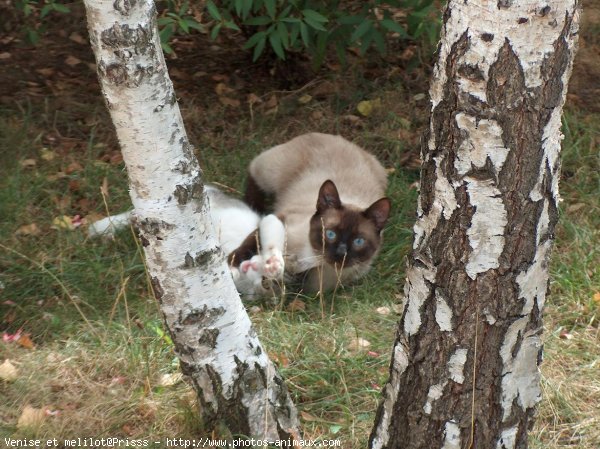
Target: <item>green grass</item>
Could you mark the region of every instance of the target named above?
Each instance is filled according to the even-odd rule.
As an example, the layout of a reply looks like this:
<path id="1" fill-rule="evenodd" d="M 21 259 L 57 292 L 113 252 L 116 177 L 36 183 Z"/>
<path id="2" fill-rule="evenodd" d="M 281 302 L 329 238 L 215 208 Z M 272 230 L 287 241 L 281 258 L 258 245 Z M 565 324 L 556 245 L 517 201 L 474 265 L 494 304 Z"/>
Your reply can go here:
<path id="1" fill-rule="evenodd" d="M 0 435 L 74 438 L 86 435 L 140 438 L 203 437 L 190 388 L 183 382 L 164 386 L 164 376 L 178 371 L 172 349 L 161 333 L 158 309 L 150 293 L 139 247 L 130 231 L 120 232 L 114 241 L 88 240 L 82 229 L 70 230 L 52 229 L 53 220 L 60 216 L 106 214 L 100 188 L 106 178 L 108 189 L 107 206 L 112 214 L 129 208 L 126 179 L 122 164 L 109 164 L 100 160 L 115 144 L 102 105 L 74 105 L 74 111 L 50 115 L 51 106 L 34 105 L 0 112 L 0 329 L 12 334 L 22 327 L 37 345 L 33 350 L 0 341 L 0 361 L 9 358 L 20 374 L 13 383 L 0 382 Z M 264 148 L 309 130 L 341 133 L 377 154 L 391 171 L 389 192 L 394 212 L 385 234 L 385 244 L 373 270 L 365 280 L 323 298 L 304 298 L 305 310 L 289 311 L 284 304 L 259 303 L 252 315 L 266 349 L 279 365 L 299 409 L 307 438 L 340 438 L 346 448 L 365 447 L 386 375 L 398 315 L 394 312 L 402 298 L 405 257 L 411 244 L 418 173 L 401 167 L 397 161 L 417 142 L 427 104 L 410 103 L 412 95 L 391 82 L 378 85 L 359 80 L 347 96 L 330 94 L 325 100 L 300 105 L 295 94 L 280 98 L 277 115 L 243 111 L 234 116 L 216 105 L 191 104 L 183 113 L 207 178 L 242 191 L 247 161 Z M 600 119 L 572 112 L 566 116 L 562 213 L 552 267 L 552 291 L 546 312 L 546 359 L 543 365 L 545 395 L 531 440 L 535 448 L 575 447 L 588 449 L 600 447 L 600 400 L 598 304 L 592 296 L 600 290 L 600 236 L 598 136 Z M 16 422 L 26 404 L 60 413 L 46 418 L 38 429 L 17 429 Z M 381 98 L 384 106 L 356 126 L 343 117 L 354 113 L 358 100 Z M 20 226 L 36 223 L 40 235 L 15 235 Z M 48 140 L 49 129 L 58 128 L 66 139 Z M 51 162 L 41 158 L 44 146 L 57 153 Z M 76 114 L 93 117 L 89 126 L 71 119 Z M 369 348 L 356 348 L 357 337 L 369 341 Z M 23 168 L 22 160 L 35 158 L 35 167 Z M 385 305 L 392 312 L 383 316 L 376 309 Z M 71 163 L 78 162 L 82 168 L 68 173 Z"/>

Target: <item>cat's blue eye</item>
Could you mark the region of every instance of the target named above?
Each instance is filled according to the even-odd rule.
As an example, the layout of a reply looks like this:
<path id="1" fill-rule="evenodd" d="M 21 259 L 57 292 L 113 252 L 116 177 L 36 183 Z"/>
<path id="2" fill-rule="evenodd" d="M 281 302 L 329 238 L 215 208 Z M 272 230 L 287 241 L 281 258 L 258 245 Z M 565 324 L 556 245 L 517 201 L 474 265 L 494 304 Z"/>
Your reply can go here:
<path id="1" fill-rule="evenodd" d="M 360 237 L 357 238 L 353 240 L 355 241 L 353 242 L 356 247 L 360 247 L 364 245 L 365 241 L 364 238 Z"/>
<path id="2" fill-rule="evenodd" d="M 328 240 L 334 240 L 336 237 L 336 232 L 332 230 L 328 229 L 327 231 L 326 229 L 325 235 Z"/>

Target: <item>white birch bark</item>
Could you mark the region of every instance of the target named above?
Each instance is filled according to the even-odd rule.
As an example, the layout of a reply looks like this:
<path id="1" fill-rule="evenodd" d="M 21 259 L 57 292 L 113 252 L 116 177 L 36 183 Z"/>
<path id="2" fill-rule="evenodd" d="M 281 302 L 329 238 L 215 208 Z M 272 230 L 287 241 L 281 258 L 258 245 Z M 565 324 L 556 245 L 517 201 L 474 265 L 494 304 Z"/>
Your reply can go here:
<path id="1" fill-rule="evenodd" d="M 527 432 L 540 397 L 541 317 L 548 281 L 548 262 L 557 216 L 561 116 L 576 47 L 579 15 L 579 0 L 522 1 L 450 0 L 444 16 L 444 25 L 430 92 L 432 108 L 430 126 L 423 147 L 423 162 L 413 252 L 410 258 L 405 289 L 407 305 L 399 326 L 388 382 L 370 441 L 371 448 L 453 448 L 466 447 L 508 449 L 527 447 Z"/>
<path id="2" fill-rule="evenodd" d="M 260 343 L 239 297 L 212 227 L 201 178 L 202 173 L 188 141 L 158 38 L 155 6 L 151 0 L 86 0 L 88 25 L 104 96 L 117 132 L 130 181 L 130 192 L 156 297 L 179 356 L 183 372 L 189 377 L 199 396 L 201 414 L 210 426 L 221 420 L 234 433 L 272 440 L 297 437 L 297 415 L 284 384 Z"/>

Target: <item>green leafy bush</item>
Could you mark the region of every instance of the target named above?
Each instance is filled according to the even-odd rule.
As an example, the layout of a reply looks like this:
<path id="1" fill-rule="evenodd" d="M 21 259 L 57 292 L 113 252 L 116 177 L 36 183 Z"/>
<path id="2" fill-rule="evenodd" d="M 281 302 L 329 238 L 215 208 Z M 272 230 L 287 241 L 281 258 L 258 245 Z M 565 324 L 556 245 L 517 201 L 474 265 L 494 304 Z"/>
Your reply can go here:
<path id="1" fill-rule="evenodd" d="M 185 0 L 167 0 L 158 2 L 159 17 L 158 21 L 162 46 L 166 53 L 173 53 L 170 43 L 175 34 L 188 34 L 195 31 L 209 33 L 213 41 L 223 31 L 236 32 L 245 38 L 244 48 L 253 52 L 253 61 L 265 54 L 265 49 L 271 49 L 278 59 L 285 60 L 290 54 L 304 52 L 310 54 L 316 66 L 322 63 L 328 49 L 334 48 L 341 62 L 345 62 L 347 50 L 351 48 L 363 55 L 372 48 L 382 55 L 386 53 L 390 37 L 408 40 L 425 40 L 430 44 L 436 43 L 440 25 L 435 0 L 321 0 L 209 0 L 196 2 Z M 69 7 L 57 0 L 16 0 L 15 7 L 23 18 L 24 28 L 28 41 L 35 45 L 44 30 L 44 24 L 53 13 L 70 13 Z"/>
<path id="2" fill-rule="evenodd" d="M 24 24 L 23 29 L 26 38 L 28 42 L 34 45 L 39 41 L 40 37 L 45 31 L 45 22 L 55 13 L 70 13 L 71 9 L 63 3 L 53 0 L 16 0 L 14 3 L 16 10 L 22 15 Z"/>
<path id="3" fill-rule="evenodd" d="M 306 50 L 313 58 L 316 65 L 320 65 L 328 48 L 334 47 L 339 58 L 343 63 L 346 58 L 346 52 L 349 47 L 355 47 L 363 56 L 369 49 L 373 48 L 383 55 L 387 50 L 387 39 L 391 34 L 403 39 L 419 39 L 425 37 L 431 44 L 436 43 L 439 27 L 433 0 L 403 0 L 328 1 L 294 0 L 227 0 L 219 1 L 207 0 L 206 8 L 212 21 L 209 25 L 211 29 L 211 37 L 215 38 L 222 29 L 227 28 L 242 31 L 247 38 L 244 48 L 253 50 L 253 59 L 257 60 L 264 52 L 268 45 L 279 59 L 284 60 L 287 54 Z"/>

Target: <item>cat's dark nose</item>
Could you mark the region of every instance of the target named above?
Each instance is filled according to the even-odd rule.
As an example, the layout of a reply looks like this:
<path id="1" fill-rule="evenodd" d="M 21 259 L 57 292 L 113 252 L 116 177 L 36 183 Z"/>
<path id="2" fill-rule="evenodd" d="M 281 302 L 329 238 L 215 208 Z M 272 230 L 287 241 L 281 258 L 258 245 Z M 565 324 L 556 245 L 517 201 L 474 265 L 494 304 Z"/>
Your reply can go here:
<path id="1" fill-rule="evenodd" d="M 341 243 L 337 246 L 336 251 L 336 255 L 341 256 L 345 256 L 343 255 L 347 254 L 347 246 L 345 243 Z"/>

